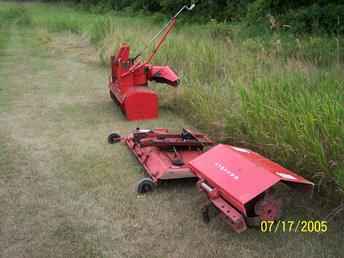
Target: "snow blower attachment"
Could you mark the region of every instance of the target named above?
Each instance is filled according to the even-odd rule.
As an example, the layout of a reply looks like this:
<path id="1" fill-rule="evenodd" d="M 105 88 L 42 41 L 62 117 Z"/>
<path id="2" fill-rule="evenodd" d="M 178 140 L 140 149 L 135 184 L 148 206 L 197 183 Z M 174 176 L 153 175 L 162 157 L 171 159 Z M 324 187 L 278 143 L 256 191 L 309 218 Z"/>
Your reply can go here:
<path id="1" fill-rule="evenodd" d="M 195 6 L 194 4 L 189 7 L 184 5 L 170 20 L 151 40 L 135 57 L 131 58 L 129 45 L 123 43 L 120 47 L 116 55 L 111 57 L 111 74 L 108 85 L 111 98 L 119 105 L 128 120 L 136 120 L 153 119 L 158 117 L 158 97 L 156 93 L 148 88 L 148 81 L 153 81 L 166 84 L 175 87 L 179 84 L 179 78 L 175 72 L 168 66 L 156 66 L 149 64 L 152 60 L 170 32 L 175 27 L 178 15 L 184 10 L 192 10 Z M 141 60 L 141 56 L 150 44 L 156 41 L 160 35 L 159 39 L 146 61 Z"/>
<path id="2" fill-rule="evenodd" d="M 292 172 L 272 161 L 252 151 L 227 145 L 219 144 L 196 158 L 189 162 L 188 166 L 199 179 L 197 185 L 202 192 L 205 192 L 211 204 L 203 209 L 203 216 L 205 220 L 209 220 L 209 207 L 214 208 L 218 212 L 228 221 L 230 226 L 237 232 L 245 231 L 248 225 L 259 225 L 260 221 L 265 220 L 276 220 L 280 218 L 281 213 L 282 203 L 280 199 L 276 199 L 271 192 L 272 188 L 280 182 L 299 190 L 312 191 L 314 184 L 300 176 Z"/>

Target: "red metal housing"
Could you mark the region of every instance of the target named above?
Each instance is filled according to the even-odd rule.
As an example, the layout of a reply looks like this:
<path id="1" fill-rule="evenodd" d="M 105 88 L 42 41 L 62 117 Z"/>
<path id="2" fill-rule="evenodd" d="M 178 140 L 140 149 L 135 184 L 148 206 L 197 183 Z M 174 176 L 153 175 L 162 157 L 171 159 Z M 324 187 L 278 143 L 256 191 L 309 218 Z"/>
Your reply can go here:
<path id="1" fill-rule="evenodd" d="M 187 164 L 199 179 L 198 185 L 201 191 L 204 191 L 213 205 L 220 210 L 222 214 L 228 221 L 234 230 L 238 232 L 244 231 L 247 227 L 246 222 L 251 217 L 258 217 L 259 219 L 274 220 L 279 217 L 280 202 L 272 198 L 267 194 L 268 190 L 278 183 L 281 182 L 293 187 L 304 190 L 312 190 L 314 185 L 313 183 L 296 174 L 276 163 L 252 151 L 232 146 L 219 144 L 191 161 Z"/>
<path id="2" fill-rule="evenodd" d="M 130 149 L 144 168 L 148 175 L 155 184 L 162 180 L 185 178 L 195 177 L 195 176 L 187 165 L 187 163 L 204 153 L 204 147 L 214 144 L 206 135 L 193 132 L 184 128 L 180 134 L 169 133 L 167 129 L 160 128 L 162 129 L 148 130 L 136 130 L 125 139 L 126 143 Z"/>
<path id="3" fill-rule="evenodd" d="M 128 120 L 135 120 L 152 119 L 158 117 L 158 97 L 153 91 L 147 88 L 149 80 L 167 84 L 173 86 L 178 86 L 179 79 L 175 72 L 168 66 L 152 66 L 150 63 L 156 55 L 163 43 L 176 25 L 177 17 L 185 10 L 191 11 L 195 7 L 195 3 L 189 6 L 184 5 L 165 25 L 150 41 L 134 58 L 130 58 L 130 50 L 128 44 L 122 44 L 116 55 L 111 57 L 111 74 L 109 82 L 109 87 L 111 98 L 120 105 L 123 112 L 126 116 Z M 151 42 L 155 44 L 151 52 L 148 57 L 144 62 L 139 59 L 149 46 Z"/>
<path id="4" fill-rule="evenodd" d="M 158 97 L 156 93 L 148 88 L 148 81 L 151 80 L 171 85 L 172 86 L 177 86 L 179 82 L 178 76 L 174 73 L 172 69 L 167 66 L 153 66 L 149 64 L 138 61 L 135 63 L 133 59 L 129 58 L 130 50 L 128 45 L 123 44 L 116 55 L 111 58 L 111 66 L 112 74 L 109 80 L 109 88 L 110 94 L 113 100 L 118 103 L 128 120 L 136 120 L 153 119 L 158 117 Z"/>

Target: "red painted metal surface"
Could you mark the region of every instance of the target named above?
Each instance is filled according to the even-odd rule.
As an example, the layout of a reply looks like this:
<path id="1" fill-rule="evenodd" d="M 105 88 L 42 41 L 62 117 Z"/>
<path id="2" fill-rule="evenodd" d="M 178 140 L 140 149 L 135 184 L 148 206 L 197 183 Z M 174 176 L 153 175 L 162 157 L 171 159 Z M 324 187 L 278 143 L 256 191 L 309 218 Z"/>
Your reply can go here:
<path id="1" fill-rule="evenodd" d="M 154 66 L 149 64 L 168 35 L 175 26 L 176 22 L 176 18 L 174 16 L 164 29 L 165 32 L 146 61 L 143 61 L 139 59 L 140 54 L 134 58 L 130 58 L 130 47 L 126 44 L 122 44 L 116 55 L 111 57 L 111 74 L 108 85 L 111 97 L 118 103 L 128 120 L 138 120 L 153 119 L 158 117 L 158 98 L 155 92 L 147 88 L 149 81 L 154 81 L 176 87 L 179 82 L 179 78 L 175 72 L 168 66 Z"/>
<path id="2" fill-rule="evenodd" d="M 111 97 L 121 108 L 128 120 L 138 120 L 153 119 L 158 117 L 158 98 L 154 91 L 147 89 L 148 81 L 153 81 L 170 85 L 176 87 L 179 83 L 179 79 L 176 73 L 168 66 L 154 66 L 150 64 L 167 37 L 176 26 L 177 18 L 184 10 L 190 11 L 195 7 L 195 3 L 189 6 L 184 5 L 166 24 L 135 57 L 130 58 L 130 48 L 126 43 L 122 44 L 116 55 L 111 57 L 111 74 L 108 85 Z M 149 47 L 150 43 L 155 43 L 155 45 L 145 61 L 141 60 L 142 53 Z"/>
<path id="3" fill-rule="evenodd" d="M 279 182 L 305 190 L 312 190 L 314 185 L 313 183 L 276 163 L 252 151 L 232 146 L 219 144 L 198 157 L 190 161 L 188 165 L 199 179 L 198 185 L 201 190 L 205 192 L 212 203 L 221 210 L 222 214 L 231 222 L 232 228 L 238 232 L 242 231 L 247 227 L 241 223 L 243 219 L 249 216 L 248 208 L 257 205 L 256 209 L 256 216 L 260 216 L 260 219 L 273 219 L 278 217 L 280 205 L 279 201 L 267 198 L 263 199 L 267 191 Z M 241 214 L 240 223 L 234 223 L 233 212 L 228 213 L 227 210 L 235 209 Z M 228 204 L 219 208 L 219 202 Z M 243 227 L 238 226 L 239 224 Z"/>
<path id="4" fill-rule="evenodd" d="M 126 116 L 128 120 L 139 120 L 152 119 L 158 117 L 158 97 L 155 92 L 151 90 L 146 87 L 132 87 L 127 90 L 125 94 L 124 100 L 121 106 L 122 110 Z"/>
<path id="5" fill-rule="evenodd" d="M 227 202 L 223 199 L 223 198 L 219 197 L 211 200 L 215 207 L 217 207 L 221 212 L 222 216 L 231 226 L 236 232 L 240 233 L 246 230 L 247 229 L 247 225 L 245 220 L 242 214 L 241 214 Z"/>
<path id="6" fill-rule="evenodd" d="M 147 173 L 152 179 L 156 183 L 162 180 L 195 177 L 194 175 L 186 164 L 200 155 L 204 152 L 204 147 L 213 144 L 211 140 L 206 136 L 202 134 L 193 132 L 189 130 L 183 129 L 182 133 L 178 134 L 169 133 L 167 129 L 160 128 L 162 129 L 148 130 L 136 130 L 125 139 L 127 145 L 145 169 Z"/>

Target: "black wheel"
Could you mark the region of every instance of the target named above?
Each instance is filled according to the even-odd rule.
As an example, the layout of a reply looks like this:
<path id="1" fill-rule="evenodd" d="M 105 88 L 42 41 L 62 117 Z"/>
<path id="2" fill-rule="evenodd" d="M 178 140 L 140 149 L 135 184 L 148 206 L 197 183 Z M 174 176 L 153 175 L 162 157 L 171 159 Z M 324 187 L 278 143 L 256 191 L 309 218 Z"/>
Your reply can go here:
<path id="1" fill-rule="evenodd" d="M 219 214 L 219 210 L 211 203 L 209 203 L 204 206 L 203 207 L 201 211 L 202 215 L 203 222 L 207 224 L 209 223 L 211 219 L 215 217 Z"/>
<path id="2" fill-rule="evenodd" d="M 154 191 L 155 185 L 155 184 L 151 178 L 147 177 L 145 177 L 138 181 L 136 188 L 136 190 L 139 194 L 143 194 L 145 193 Z"/>
<path id="3" fill-rule="evenodd" d="M 203 222 L 206 224 L 208 224 L 210 222 L 209 209 L 209 205 L 207 205 L 203 207 L 201 211 L 202 215 Z"/>
<path id="4" fill-rule="evenodd" d="M 121 140 L 121 136 L 117 133 L 111 133 L 108 137 L 108 142 L 109 144 L 113 144 L 119 142 Z"/>
<path id="5" fill-rule="evenodd" d="M 117 100 L 115 96 L 110 89 L 109 94 L 110 96 L 113 101 L 113 102 L 117 103 Z"/>

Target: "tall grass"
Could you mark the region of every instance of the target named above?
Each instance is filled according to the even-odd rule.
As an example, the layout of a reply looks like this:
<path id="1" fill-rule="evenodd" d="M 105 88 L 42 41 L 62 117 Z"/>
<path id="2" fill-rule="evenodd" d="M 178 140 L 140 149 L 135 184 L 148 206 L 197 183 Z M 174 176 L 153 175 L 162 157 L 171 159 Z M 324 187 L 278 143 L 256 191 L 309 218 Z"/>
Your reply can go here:
<path id="1" fill-rule="evenodd" d="M 249 140 L 260 139 L 260 142 L 265 143 L 264 151 L 279 160 L 307 172 L 309 176 L 315 175 L 322 176 L 329 175 L 336 176 L 344 172 L 340 164 L 343 160 L 344 128 L 344 96 L 343 92 L 344 86 L 341 76 L 334 73 L 319 72 L 321 73 L 308 77 L 301 73 L 291 73 L 275 78 L 273 77 L 254 81 L 251 88 L 242 90 L 242 114 L 246 118 L 241 125 L 244 129 Z"/>
<path id="2" fill-rule="evenodd" d="M 318 182 L 332 181 L 344 188 L 344 99 L 343 66 L 344 54 L 339 47 L 343 45 L 343 39 L 339 37 L 323 36 L 297 36 L 285 33 L 251 31 L 240 24 L 220 24 L 213 22 L 205 25 L 184 25 L 177 28 L 159 53 L 154 63 L 159 64 L 168 64 L 178 72 L 182 80 L 181 87 L 176 91 L 156 86 L 161 96 L 162 105 L 172 109 L 191 120 L 196 126 L 209 133 L 218 140 L 248 146 L 259 151 Z M 30 4 L 25 6 L 33 26 L 46 28 L 49 32 L 57 32 L 67 30 L 89 36 L 91 42 L 96 45 L 99 51 L 99 62 L 105 66 L 109 59 L 121 42 L 128 42 L 134 52 L 159 29 L 153 18 L 129 17 L 115 13 L 102 15 L 92 14 L 61 5 Z"/>

